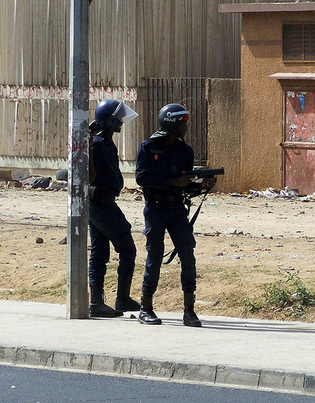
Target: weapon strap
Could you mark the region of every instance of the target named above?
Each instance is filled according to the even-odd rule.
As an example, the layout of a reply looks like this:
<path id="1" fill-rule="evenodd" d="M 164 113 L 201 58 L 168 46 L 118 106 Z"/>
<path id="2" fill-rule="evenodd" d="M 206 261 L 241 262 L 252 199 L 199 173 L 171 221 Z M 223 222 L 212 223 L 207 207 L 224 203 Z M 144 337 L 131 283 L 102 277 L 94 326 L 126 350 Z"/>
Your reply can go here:
<path id="1" fill-rule="evenodd" d="M 210 189 L 208 189 L 203 193 L 203 197 L 201 201 L 201 202 L 195 212 L 189 223 L 192 228 L 193 226 L 196 221 L 201 209 L 203 203 Z M 170 264 L 177 254 L 177 251 L 175 247 L 173 250 L 167 253 L 162 257 L 167 258 L 165 257 L 169 256 L 168 260 L 165 262 L 162 263 L 165 264 Z M 188 197 L 189 202 L 190 202 L 190 198 Z M 188 204 L 189 208 L 191 203 Z"/>

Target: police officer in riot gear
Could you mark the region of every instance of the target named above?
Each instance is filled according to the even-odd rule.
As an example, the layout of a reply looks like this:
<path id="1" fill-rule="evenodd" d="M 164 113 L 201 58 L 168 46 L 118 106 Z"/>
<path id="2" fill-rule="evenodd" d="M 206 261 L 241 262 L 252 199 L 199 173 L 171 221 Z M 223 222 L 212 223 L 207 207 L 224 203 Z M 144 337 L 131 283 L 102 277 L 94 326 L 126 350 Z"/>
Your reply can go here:
<path id="1" fill-rule="evenodd" d="M 114 100 L 104 100 L 97 105 L 95 112 L 95 119 L 90 125 L 90 133 L 93 139 L 90 143 L 90 174 L 89 199 L 89 223 L 91 243 L 91 252 L 89 262 L 90 310 L 90 317 L 114 317 L 122 315 L 124 311 L 139 311 L 141 305 L 130 297 L 130 289 L 135 265 L 136 249 L 131 233 L 131 226 L 115 201 L 123 187 L 123 178 L 119 168 L 118 151 L 112 139 L 114 132 L 120 132 L 122 124 L 138 117 L 137 113 L 122 102 Z M 104 303 L 104 279 L 106 272 L 106 266 L 110 257 L 110 241 L 119 255 L 117 296 L 114 310 Z"/>
<path id="2" fill-rule="evenodd" d="M 183 175 L 183 171 L 192 171 L 194 163 L 194 154 L 192 148 L 184 141 L 189 113 L 184 106 L 177 104 L 168 104 L 161 109 L 158 115 L 158 130 L 148 139 L 143 142 L 138 150 L 136 170 L 136 181 L 143 189 L 145 200 L 144 214 L 147 256 L 142 289 L 141 308 L 139 316 L 139 322 L 145 324 L 158 324 L 162 323 L 153 310 L 153 296 L 157 288 L 164 251 L 164 243 L 165 231 L 167 230 L 177 251 L 181 264 L 181 282 L 184 295 L 184 312 L 183 321 L 186 326 L 201 327 L 201 323 L 194 311 L 194 307 L 196 284 L 196 269 L 194 253 L 195 241 L 192 228 L 188 220 L 188 211 L 184 203 L 183 190 L 190 184 L 193 176 Z"/>

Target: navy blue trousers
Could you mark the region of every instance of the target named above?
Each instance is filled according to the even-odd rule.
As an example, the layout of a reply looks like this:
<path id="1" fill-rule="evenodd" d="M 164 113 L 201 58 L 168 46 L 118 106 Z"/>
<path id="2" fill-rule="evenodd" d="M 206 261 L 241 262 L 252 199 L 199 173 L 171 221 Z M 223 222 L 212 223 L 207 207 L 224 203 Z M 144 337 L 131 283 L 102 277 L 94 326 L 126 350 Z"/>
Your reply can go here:
<path id="1" fill-rule="evenodd" d="M 119 255 L 119 263 L 117 271 L 119 278 L 127 281 L 131 281 L 134 271 L 136 252 L 136 248 L 131 233 L 131 226 L 125 217 L 118 205 L 113 201 L 104 201 L 96 206 L 90 203 L 89 210 L 89 221 L 91 244 L 91 252 L 89 262 L 89 286 L 103 286 L 106 272 L 106 265 L 109 261 L 110 257 L 110 241 Z"/>
<path id="2" fill-rule="evenodd" d="M 142 287 L 142 291 L 144 295 L 152 296 L 157 288 L 160 275 L 160 270 L 163 258 L 165 248 L 164 241 L 166 229 L 167 230 L 176 249 L 181 263 L 181 278 L 182 290 L 189 293 L 196 291 L 196 264 L 194 254 L 194 248 L 196 244 L 193 234 L 193 229 L 189 223 L 187 210 L 183 205 L 176 208 L 157 208 L 149 204 L 144 207 L 145 228 L 144 233 L 147 239 L 146 243 L 147 255 L 144 277 Z"/>

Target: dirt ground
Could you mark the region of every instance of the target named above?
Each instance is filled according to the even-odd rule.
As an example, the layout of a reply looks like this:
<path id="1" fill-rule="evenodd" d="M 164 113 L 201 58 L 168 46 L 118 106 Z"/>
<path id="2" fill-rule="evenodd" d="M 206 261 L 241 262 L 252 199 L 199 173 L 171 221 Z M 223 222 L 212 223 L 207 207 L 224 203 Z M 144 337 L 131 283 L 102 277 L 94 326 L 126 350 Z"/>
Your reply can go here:
<path id="1" fill-rule="evenodd" d="M 200 314 L 294 320 L 314 322 L 315 306 L 303 306 L 298 303 L 286 304 L 282 306 L 266 302 L 266 287 L 276 286 L 275 291 L 282 284 L 287 287 L 290 278 L 301 280 L 309 294 L 315 294 L 314 249 L 314 231 L 315 199 L 281 198 L 270 199 L 263 197 L 243 196 L 211 193 L 206 199 L 194 228 L 197 245 L 195 251 L 197 263 L 196 311 Z M 40 301 L 66 304 L 67 245 L 62 240 L 67 234 L 67 191 L 61 190 L 56 191 L 24 188 L 19 189 L 2 186 L 0 190 L 0 299 L 14 299 Z M 144 203 L 139 190 L 125 189 L 117 201 L 132 225 L 132 231 L 138 252 L 131 296 L 139 300 L 146 253 L 142 211 Z M 176 258 L 171 264 L 162 266 L 159 286 L 154 299 L 156 311 L 182 311 L 183 298 L 180 283 L 180 264 Z M 105 282 L 106 301 L 110 306 L 114 304 L 117 280 L 117 255 L 113 250 Z M 191 213 L 195 211 L 201 199 L 195 198 Z M 165 250 L 170 251 L 172 246 L 167 236 Z M 43 242 L 38 244 L 38 238 L 42 238 Z"/>

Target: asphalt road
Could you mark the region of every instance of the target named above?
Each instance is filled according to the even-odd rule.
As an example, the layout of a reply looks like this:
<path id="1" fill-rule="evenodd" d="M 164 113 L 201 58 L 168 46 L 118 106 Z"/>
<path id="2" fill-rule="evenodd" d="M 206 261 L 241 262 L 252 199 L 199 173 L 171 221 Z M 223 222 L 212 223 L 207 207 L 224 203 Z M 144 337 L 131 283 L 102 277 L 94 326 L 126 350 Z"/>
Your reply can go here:
<path id="1" fill-rule="evenodd" d="M 197 403 L 228 403 L 232 402 L 245 403 L 315 403 L 315 396 L 267 392 L 262 391 L 215 387 L 197 384 L 189 384 L 142 379 L 101 375 L 85 373 L 47 370 L 7 366 L 0 366 L 0 403 L 31 403 L 102 402 L 142 403 L 151 402 L 158 403 L 162 402 Z"/>

